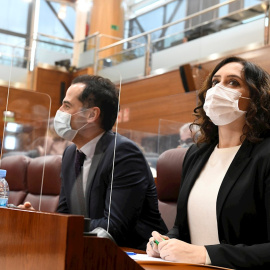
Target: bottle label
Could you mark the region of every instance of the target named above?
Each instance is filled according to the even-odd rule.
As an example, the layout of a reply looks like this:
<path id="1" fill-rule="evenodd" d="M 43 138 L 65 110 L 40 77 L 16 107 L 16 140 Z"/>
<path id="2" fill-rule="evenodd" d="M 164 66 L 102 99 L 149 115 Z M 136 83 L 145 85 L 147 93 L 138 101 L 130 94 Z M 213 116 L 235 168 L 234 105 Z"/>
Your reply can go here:
<path id="1" fill-rule="evenodd" d="M 7 206 L 8 198 L 0 198 L 0 207 L 6 207 Z"/>

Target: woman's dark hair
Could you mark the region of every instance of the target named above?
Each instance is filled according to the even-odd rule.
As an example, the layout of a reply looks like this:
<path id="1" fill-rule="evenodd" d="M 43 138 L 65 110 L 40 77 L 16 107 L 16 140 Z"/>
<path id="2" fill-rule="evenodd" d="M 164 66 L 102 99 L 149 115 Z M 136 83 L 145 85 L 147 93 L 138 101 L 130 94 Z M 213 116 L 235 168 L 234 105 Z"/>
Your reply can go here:
<path id="1" fill-rule="evenodd" d="M 243 133 L 241 139 L 242 142 L 245 137 L 249 141 L 255 143 L 261 141 L 265 137 L 270 136 L 270 75 L 260 67 L 255 64 L 238 57 L 233 56 L 226 58 L 219 63 L 208 76 L 201 89 L 198 94 L 199 100 L 199 104 L 194 110 L 194 115 L 197 117 L 193 124 L 200 126 L 200 135 L 196 142 L 199 144 L 205 142 L 210 143 L 218 138 L 218 127 L 214 125 L 203 109 L 203 105 L 205 101 L 206 91 L 212 87 L 212 79 L 215 74 L 220 68 L 229 63 L 235 62 L 240 63 L 243 67 L 242 72 L 243 78 L 246 82 L 250 93 L 250 104 L 247 110 L 246 115 L 245 124 L 243 128 Z"/>
<path id="2" fill-rule="evenodd" d="M 95 106 L 100 108 L 101 127 L 106 131 L 111 130 L 116 120 L 118 114 L 118 110 L 119 92 L 115 85 L 108 79 L 99 76 L 89 75 L 82 75 L 75 78 L 71 84 L 82 83 L 86 85 L 82 93 L 78 98 L 83 104 L 84 108 L 90 108 Z"/>

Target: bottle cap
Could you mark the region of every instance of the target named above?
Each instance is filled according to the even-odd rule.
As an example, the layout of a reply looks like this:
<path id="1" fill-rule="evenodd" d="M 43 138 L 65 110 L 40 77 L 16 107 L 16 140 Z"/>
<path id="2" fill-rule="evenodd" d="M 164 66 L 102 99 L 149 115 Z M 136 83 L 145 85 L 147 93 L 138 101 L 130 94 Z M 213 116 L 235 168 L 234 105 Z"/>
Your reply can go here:
<path id="1" fill-rule="evenodd" d="M 0 178 L 2 178 L 6 177 L 6 170 L 0 169 Z"/>

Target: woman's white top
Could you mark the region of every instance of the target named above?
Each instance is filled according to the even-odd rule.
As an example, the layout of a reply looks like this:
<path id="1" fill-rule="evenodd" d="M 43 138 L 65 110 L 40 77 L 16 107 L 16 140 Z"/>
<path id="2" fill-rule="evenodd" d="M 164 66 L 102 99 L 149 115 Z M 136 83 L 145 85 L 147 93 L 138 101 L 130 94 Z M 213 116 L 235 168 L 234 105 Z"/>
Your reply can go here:
<path id="1" fill-rule="evenodd" d="M 208 245 L 219 244 L 219 240 L 217 224 L 216 205 L 217 197 L 221 184 L 228 169 L 232 161 L 241 145 L 228 148 L 219 148 L 216 146 L 204 168 L 203 168 L 190 193 L 188 201 L 188 216 L 189 230 L 192 244 L 199 245 Z"/>

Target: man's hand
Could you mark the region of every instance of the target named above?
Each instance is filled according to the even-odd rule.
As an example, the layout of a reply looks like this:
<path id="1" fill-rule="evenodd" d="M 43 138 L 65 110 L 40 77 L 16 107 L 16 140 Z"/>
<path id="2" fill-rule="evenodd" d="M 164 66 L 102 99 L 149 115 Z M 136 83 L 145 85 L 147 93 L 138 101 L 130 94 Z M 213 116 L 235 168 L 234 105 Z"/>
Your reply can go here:
<path id="1" fill-rule="evenodd" d="M 30 202 L 26 202 L 23 204 L 18 205 L 18 208 L 25 210 L 35 210 L 32 206 Z"/>

